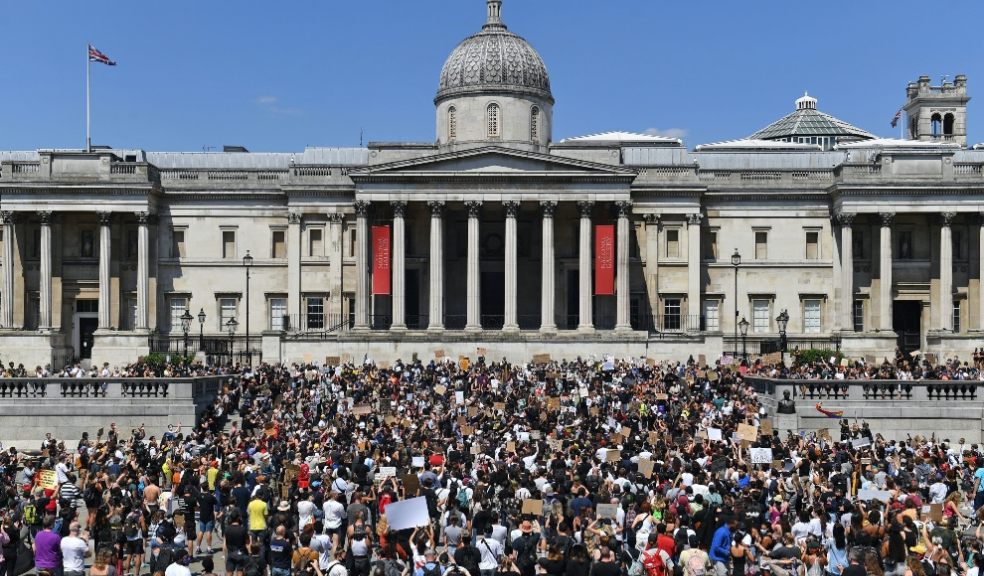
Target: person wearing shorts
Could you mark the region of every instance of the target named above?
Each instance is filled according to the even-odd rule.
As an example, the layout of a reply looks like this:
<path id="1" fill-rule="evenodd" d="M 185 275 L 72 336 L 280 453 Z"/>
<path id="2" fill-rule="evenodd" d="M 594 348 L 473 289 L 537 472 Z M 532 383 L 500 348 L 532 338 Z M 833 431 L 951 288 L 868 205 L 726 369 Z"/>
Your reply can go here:
<path id="1" fill-rule="evenodd" d="M 243 525 L 241 516 L 237 509 L 230 514 L 229 523 L 224 532 L 223 550 L 226 560 L 225 572 L 226 576 L 243 575 L 250 548 L 250 536 L 248 530 Z"/>

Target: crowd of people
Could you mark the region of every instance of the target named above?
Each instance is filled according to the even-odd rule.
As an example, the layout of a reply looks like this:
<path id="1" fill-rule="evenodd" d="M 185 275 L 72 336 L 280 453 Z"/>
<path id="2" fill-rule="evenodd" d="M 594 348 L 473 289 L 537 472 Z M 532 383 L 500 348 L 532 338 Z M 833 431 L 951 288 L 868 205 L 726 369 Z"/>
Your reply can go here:
<path id="1" fill-rule="evenodd" d="M 158 435 L 141 427 L 123 431 L 114 424 L 67 443 L 49 435 L 41 447 L 11 447 L 0 453 L 2 569 L 10 576 L 32 570 L 51 576 L 190 575 L 193 560 L 206 575 L 217 571 L 232 576 L 453 576 L 532 575 L 745 576 L 768 572 L 774 576 L 977 576 L 984 559 L 977 512 L 984 503 L 984 447 L 957 439 L 885 440 L 863 426 L 842 425 L 840 436 L 782 433 L 773 427 L 747 374 L 789 377 L 878 378 L 910 369 L 915 377 L 978 377 L 977 368 L 952 361 L 935 364 L 901 356 L 877 365 L 828 358 L 789 367 L 732 361 L 663 363 L 606 359 L 513 364 L 486 360 L 344 364 L 339 366 L 283 365 L 225 368 L 225 387 L 193 427 L 173 426 Z M 424 503 L 427 515 L 412 527 L 386 514 L 389 505 L 412 500 Z M 164 375 L 159 370 L 135 364 L 120 373 Z M 170 373 L 207 373 L 210 367 L 164 367 Z"/>

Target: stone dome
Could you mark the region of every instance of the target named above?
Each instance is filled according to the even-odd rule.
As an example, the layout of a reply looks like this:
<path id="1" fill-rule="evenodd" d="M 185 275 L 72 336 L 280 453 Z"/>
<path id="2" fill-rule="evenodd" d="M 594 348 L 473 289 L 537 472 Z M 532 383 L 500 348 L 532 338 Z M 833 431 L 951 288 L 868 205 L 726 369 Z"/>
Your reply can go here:
<path id="1" fill-rule="evenodd" d="M 488 0 L 488 20 L 481 31 L 467 38 L 457 46 L 447 59 L 442 70 L 435 103 L 456 96 L 485 93 L 511 93 L 537 96 L 552 104 L 554 100 L 551 93 L 549 77 L 543 61 L 539 55 L 525 39 L 507 30 L 500 17 L 501 0 Z"/>

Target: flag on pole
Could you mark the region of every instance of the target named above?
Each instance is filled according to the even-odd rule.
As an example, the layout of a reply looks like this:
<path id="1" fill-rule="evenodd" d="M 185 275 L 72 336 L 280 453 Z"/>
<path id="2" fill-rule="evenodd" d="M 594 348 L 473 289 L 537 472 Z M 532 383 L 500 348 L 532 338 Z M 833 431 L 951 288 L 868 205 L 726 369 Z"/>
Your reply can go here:
<path id="1" fill-rule="evenodd" d="M 891 127 L 894 128 L 897 126 L 902 116 L 903 111 L 901 107 L 894 116 L 891 122 Z"/>
<path id="2" fill-rule="evenodd" d="M 104 64 L 111 66 L 115 66 L 116 62 L 111 60 L 110 58 L 91 45 L 88 45 L 88 56 L 90 62 L 96 62 Z"/>

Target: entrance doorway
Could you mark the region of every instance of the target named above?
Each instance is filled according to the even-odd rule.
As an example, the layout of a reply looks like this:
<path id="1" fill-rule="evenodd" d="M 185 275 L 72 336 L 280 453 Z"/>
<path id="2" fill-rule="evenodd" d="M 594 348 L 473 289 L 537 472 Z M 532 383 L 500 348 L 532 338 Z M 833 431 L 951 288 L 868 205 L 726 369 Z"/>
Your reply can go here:
<path id="1" fill-rule="evenodd" d="M 504 271 L 481 271 L 480 295 L 481 321 L 483 329 L 492 330 L 497 330 L 502 328 L 504 324 Z"/>
<path id="2" fill-rule="evenodd" d="M 907 354 L 920 348 L 922 302 L 918 301 L 906 300 L 896 300 L 893 304 L 893 328 L 898 337 L 898 347 Z"/>
<path id="3" fill-rule="evenodd" d="M 420 271 L 417 269 L 407 269 L 405 272 L 405 322 L 409 329 L 421 329 L 426 328 L 427 324 L 426 319 L 420 317 Z"/>

